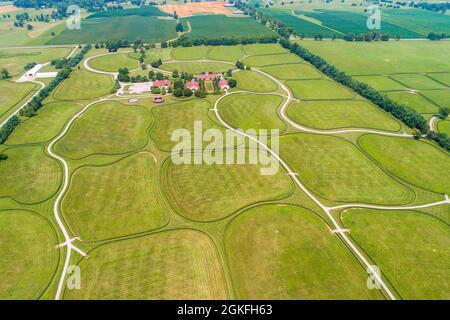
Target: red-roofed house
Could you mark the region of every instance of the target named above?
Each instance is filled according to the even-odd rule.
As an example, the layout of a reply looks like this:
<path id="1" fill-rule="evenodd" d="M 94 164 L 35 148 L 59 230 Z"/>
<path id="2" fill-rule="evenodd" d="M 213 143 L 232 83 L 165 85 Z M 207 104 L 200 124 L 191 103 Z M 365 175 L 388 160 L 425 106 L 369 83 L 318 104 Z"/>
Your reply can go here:
<path id="1" fill-rule="evenodd" d="M 218 77 L 219 75 L 215 73 L 207 73 L 203 74 L 199 74 L 195 75 L 195 79 L 196 78 L 199 80 L 212 80 Z"/>
<path id="2" fill-rule="evenodd" d="M 227 80 L 223 79 L 222 78 L 219 82 L 219 86 L 221 90 L 228 89 L 230 89 L 230 87 Z"/>
<path id="3" fill-rule="evenodd" d="M 170 88 L 171 84 L 171 81 L 169 80 L 157 80 L 152 83 L 152 87 L 165 88 L 166 90 Z"/>
<path id="4" fill-rule="evenodd" d="M 189 90 L 195 91 L 199 89 L 199 85 L 198 81 L 194 80 L 193 80 L 186 82 L 186 88 L 191 89 Z"/>

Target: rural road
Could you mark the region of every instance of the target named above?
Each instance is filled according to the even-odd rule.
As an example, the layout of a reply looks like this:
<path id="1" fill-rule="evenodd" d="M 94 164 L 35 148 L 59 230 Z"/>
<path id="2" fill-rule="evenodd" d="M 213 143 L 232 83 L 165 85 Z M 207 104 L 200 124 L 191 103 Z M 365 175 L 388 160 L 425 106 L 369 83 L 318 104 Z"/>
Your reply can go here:
<path id="1" fill-rule="evenodd" d="M 247 134 L 232 127 L 222 119 L 218 107 L 221 100 L 230 95 L 239 93 L 240 92 L 227 93 L 220 97 L 214 104 L 213 110 L 220 123 L 225 127 L 253 141 L 270 154 L 280 163 L 297 186 L 320 207 L 330 220 L 335 228 L 335 232 L 347 245 L 349 249 L 353 252 L 382 287 L 391 300 L 396 300 L 395 296 L 374 269 L 370 263 L 353 243 L 347 235 L 345 229 L 341 228 L 331 213 L 334 210 L 354 207 L 380 209 L 381 210 L 404 210 L 417 209 L 446 204 L 450 204 L 450 200 L 448 196 L 442 201 L 416 206 L 382 206 L 353 203 L 332 207 L 324 206 L 303 184 L 299 179 L 297 175 L 282 158 L 269 147 L 253 136 Z M 71 253 L 72 249 L 83 255 L 86 255 L 80 249 L 73 245 L 69 235 L 63 223 L 60 218 L 59 207 L 62 199 L 69 186 L 69 170 L 68 165 L 65 159 L 53 152 L 53 146 L 67 133 L 74 121 L 91 107 L 97 103 L 108 100 L 117 100 L 110 95 L 92 102 L 87 105 L 79 112 L 72 117 L 59 135 L 52 140 L 47 149 L 48 153 L 54 158 L 63 164 L 64 172 L 64 182 L 55 202 L 53 209 L 55 218 L 64 236 L 67 249 L 67 253 L 64 265 L 55 299 L 60 299 L 68 266 L 69 266 Z M 286 93 L 284 101 L 281 108 L 281 115 L 284 120 L 292 125 L 302 131 L 320 134 L 327 134 L 351 132 L 366 132 L 393 136 L 412 137 L 409 135 L 397 134 L 388 132 L 366 129 L 356 129 L 329 131 L 324 132 L 319 130 L 315 130 L 304 127 L 291 120 L 286 114 L 285 110 L 290 103 L 298 100 L 293 98 L 291 92 L 281 81 L 253 67 L 254 70 L 271 79 Z M 91 68 L 88 63 L 89 60 L 98 56 L 85 59 L 84 64 L 86 69 L 92 72 L 108 74 L 113 74 Z M 202 60 L 205 61 L 218 62 L 213 60 Z M 103 55 L 114 54 L 114 53 L 103 54 Z M 244 91 L 250 93 L 256 93 L 254 92 Z"/>

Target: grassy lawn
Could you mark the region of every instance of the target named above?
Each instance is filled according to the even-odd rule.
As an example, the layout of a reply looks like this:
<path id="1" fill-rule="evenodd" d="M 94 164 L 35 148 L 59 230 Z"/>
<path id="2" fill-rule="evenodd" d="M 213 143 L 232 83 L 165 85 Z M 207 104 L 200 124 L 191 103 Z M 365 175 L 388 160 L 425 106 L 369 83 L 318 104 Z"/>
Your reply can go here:
<path id="1" fill-rule="evenodd" d="M 127 53 L 122 53 L 118 54 L 114 54 L 102 56 L 92 59 L 89 62 L 90 66 L 95 69 L 103 71 L 112 72 L 117 72 L 119 68 L 127 68 L 130 70 L 138 68 L 138 62 L 135 60 L 129 57 Z"/>
<path id="2" fill-rule="evenodd" d="M 354 76 L 353 78 L 356 80 L 363 82 L 371 86 L 375 89 L 380 91 L 391 90 L 405 90 L 408 88 L 407 87 L 390 78 L 387 76 Z"/>
<path id="3" fill-rule="evenodd" d="M 278 44 L 249 44 L 251 45 L 247 45 L 243 46 L 243 50 L 246 54 L 251 55 L 274 54 L 287 53 L 289 52 Z"/>
<path id="4" fill-rule="evenodd" d="M 6 143 L 12 145 L 16 144 L 39 143 L 48 141 L 57 135 L 62 129 L 64 125 L 77 111 L 81 110 L 82 106 L 72 102 L 55 102 L 46 105 L 40 109 L 37 115 L 22 122 L 13 132 Z"/>
<path id="5" fill-rule="evenodd" d="M 69 158 L 81 158 L 93 154 L 120 154 L 136 150 L 142 148 L 147 142 L 146 131 L 151 123 L 151 116 L 145 108 L 138 106 L 130 107 L 115 101 L 108 101 L 99 103 L 93 106 L 74 122 L 67 134 L 56 144 L 54 148 L 57 153 Z"/>
<path id="6" fill-rule="evenodd" d="M 438 131 L 444 133 L 448 134 L 450 137 L 450 121 L 448 120 L 442 120 L 438 122 Z"/>
<path id="7" fill-rule="evenodd" d="M 158 181 L 156 164 L 151 155 L 142 153 L 124 159 L 116 163 L 102 167 L 87 166 L 83 167 L 74 173 L 69 190 L 63 201 L 64 214 L 74 232 L 86 241 L 95 241 L 129 235 L 147 231 L 163 226 L 165 219 L 165 206 L 158 189 Z"/>
<path id="8" fill-rule="evenodd" d="M 159 59 L 163 61 L 167 61 L 172 59 L 171 52 L 172 52 L 172 48 L 152 48 L 150 49 L 145 51 L 145 55 L 146 55 L 144 60 L 146 63 L 150 63 Z M 137 60 L 139 59 L 141 55 L 139 51 L 135 53 L 134 52 L 129 54 L 130 57 Z"/>
<path id="9" fill-rule="evenodd" d="M 153 234 L 153 235 L 109 243 L 99 247 L 90 252 L 89 258 L 82 260 L 79 265 L 83 273 L 83 287 L 79 290 L 65 290 L 64 299 L 142 299 L 226 299 L 228 295 L 222 267 L 216 250 L 210 238 L 200 232 L 191 230 L 177 230 Z"/>
<path id="10" fill-rule="evenodd" d="M 380 109 L 365 101 L 357 100 L 350 100 L 348 101 L 307 101 L 298 103 L 294 103 L 290 105 L 287 112 L 290 118 L 299 123 L 308 127 L 320 129 L 349 128 L 370 128 L 391 131 L 398 131 L 401 127 L 400 123 Z"/>
<path id="11" fill-rule="evenodd" d="M 334 82 L 330 80 L 290 80 L 285 82 L 289 87 L 295 97 L 299 99 L 306 100 L 336 99 L 351 99 L 355 97 L 355 94 Z"/>
<path id="12" fill-rule="evenodd" d="M 366 286 L 366 275 L 364 270 L 341 242 L 330 231 L 326 224 L 317 215 L 303 208 L 285 205 L 266 205 L 247 210 L 236 218 L 228 225 L 225 235 L 225 248 L 235 291 L 237 299 L 376 299 L 381 297 L 376 290 L 368 290 Z"/>
<path id="13" fill-rule="evenodd" d="M 165 106 L 152 108 L 152 111 L 156 121 L 150 132 L 150 136 L 159 148 L 170 152 L 177 142 L 171 141 L 171 136 L 174 131 L 181 128 L 186 129 L 190 132 L 193 138 L 194 124 L 195 121 L 201 121 L 203 130 L 207 130 L 209 128 L 215 128 L 219 127 L 208 118 L 208 110 L 212 107 L 207 100 L 192 99 L 190 100 L 181 102 Z"/>
<path id="14" fill-rule="evenodd" d="M 275 91 L 278 87 L 276 83 L 275 83 L 269 78 L 255 71 L 248 70 L 246 71 L 241 71 L 233 74 L 233 78 L 237 81 L 237 87 L 242 90 L 258 92 L 268 92 Z"/>
<path id="15" fill-rule="evenodd" d="M 278 129 L 282 132 L 286 130 L 286 124 L 277 116 L 277 110 L 283 99 L 277 95 L 266 95 L 244 94 L 234 94 L 221 100 L 219 105 L 220 115 L 224 120 L 228 124 L 235 128 L 239 128 L 244 130 L 251 129 L 257 130 L 262 129 Z"/>
<path id="16" fill-rule="evenodd" d="M 173 48 L 172 54 L 173 58 L 177 60 L 193 60 L 206 59 L 207 52 L 211 49 L 211 47 L 205 46 L 194 46 L 192 47 L 178 47 L 174 49 Z"/>
<path id="17" fill-rule="evenodd" d="M 172 204 L 188 218 L 205 222 L 220 219 L 230 215 L 241 208 L 261 201 L 282 199 L 288 196 L 293 190 L 293 185 L 284 171 L 280 169 L 276 175 L 260 175 L 260 165 L 244 164 L 209 164 L 174 165 L 170 161 L 166 168 L 165 175 L 167 190 Z"/>
<path id="18" fill-rule="evenodd" d="M 344 212 L 343 221 L 351 230 L 351 235 L 364 249 L 368 253 L 401 295 L 403 299 L 450 299 L 449 289 L 450 285 L 450 272 L 448 267 L 450 240 L 448 225 L 432 217 L 418 212 L 406 211 L 388 211 L 361 209 L 355 209 Z"/>
<path id="19" fill-rule="evenodd" d="M 28 204 L 40 202 L 46 200 L 56 192 L 60 184 L 61 174 L 61 169 L 57 161 L 46 155 L 42 146 L 31 146 L 29 147 L 20 147 L 7 149 L 4 153 L 8 156 L 8 160 L 0 162 L 0 174 L 2 182 L 0 185 L 0 197 L 11 197 L 19 202 Z"/>
<path id="20" fill-rule="evenodd" d="M 338 68 L 350 74 L 361 75 L 380 75 L 397 73 L 440 72 L 449 72 L 450 68 L 450 60 L 446 58 L 450 55 L 450 42 L 446 41 L 410 41 L 368 42 L 326 41 L 302 41 L 298 43 L 304 47 L 317 54 Z"/>
<path id="21" fill-rule="evenodd" d="M 420 113 L 437 113 L 439 108 L 435 105 L 419 94 L 412 92 L 398 91 L 400 92 L 385 92 L 386 95 L 391 98 L 395 101 L 408 107 L 415 110 Z"/>
<path id="22" fill-rule="evenodd" d="M 217 62 L 182 62 L 178 63 L 174 63 L 166 64 L 161 65 L 160 69 L 170 71 L 177 70 L 180 72 L 185 72 L 191 74 L 196 74 L 204 72 L 210 72 L 221 73 L 226 71 L 230 69 L 235 69 L 235 66 L 233 65 Z"/>
<path id="23" fill-rule="evenodd" d="M 20 105 L 19 103 L 26 98 L 33 89 L 37 89 L 37 85 L 33 83 L 15 83 L 10 81 L 2 80 L 0 82 L 0 118 L 7 113 L 15 106 L 19 107 Z"/>
<path id="24" fill-rule="evenodd" d="M 450 73 L 429 73 L 428 76 L 448 86 L 450 86 Z"/>
<path id="25" fill-rule="evenodd" d="M 446 107 L 449 108 L 450 106 L 450 90 L 431 90 L 427 91 L 422 91 L 421 94 L 431 100 L 435 103 L 442 107 Z"/>
<path id="26" fill-rule="evenodd" d="M 401 83 L 410 88 L 419 90 L 426 89 L 445 89 L 446 87 L 440 83 L 437 82 L 422 74 L 398 74 L 394 75 L 391 75 L 391 77 Z"/>
<path id="27" fill-rule="evenodd" d="M 25 72 L 24 67 L 27 63 L 33 63 L 31 62 L 40 63 L 49 62 L 56 58 L 60 58 L 64 57 L 68 55 L 72 49 L 70 48 L 48 48 L 44 49 L 0 49 L 0 64 L 2 68 L 6 68 L 10 73 L 11 75 L 16 76 L 20 75 Z"/>
<path id="28" fill-rule="evenodd" d="M 194 39 L 198 38 L 202 39 L 207 38 L 217 39 L 219 37 L 232 38 L 274 36 L 275 33 L 250 17 L 230 17 L 223 15 L 200 15 L 180 19 L 184 22 L 189 21 L 193 30 L 186 36 Z"/>
<path id="29" fill-rule="evenodd" d="M 112 78 L 108 75 L 98 74 L 82 70 L 76 70 L 70 75 L 69 79 L 66 79 L 61 85 L 57 87 L 53 94 L 53 98 L 61 100 L 85 100 L 103 96 L 109 94 L 114 85 Z"/>
<path id="30" fill-rule="evenodd" d="M 446 194 L 450 194 L 450 171 L 448 170 L 450 163 L 450 157 L 443 151 L 427 142 L 417 141 L 413 139 L 386 137 L 368 134 L 361 137 L 359 143 L 364 150 L 368 153 L 385 168 L 397 176 L 415 185 L 437 192 Z"/>
<path id="31" fill-rule="evenodd" d="M 268 54 L 251 56 L 246 58 L 242 60 L 246 65 L 258 67 L 282 64 L 299 63 L 303 61 L 300 58 L 293 54 L 289 53 L 283 53 L 281 54 Z"/>
<path id="32" fill-rule="evenodd" d="M 207 53 L 207 58 L 213 60 L 233 61 L 237 61 L 238 60 L 244 56 L 244 53 L 242 49 L 242 46 L 214 46 L 210 48 L 212 49 Z"/>
<path id="33" fill-rule="evenodd" d="M 323 78 L 323 75 L 320 73 L 313 67 L 307 64 L 297 64 L 279 65 L 271 66 L 267 66 L 260 69 L 279 79 L 287 80 L 290 79 L 312 79 Z"/>
<path id="34" fill-rule="evenodd" d="M 48 221 L 37 215 L 29 211 L 21 210 L 9 210 L 5 211 L 0 211 L 0 249 L 2 253 L 2 257 L 0 260 L 0 271 L 2 275 L 0 278 L 0 300 L 19 300 L 38 299 L 46 289 L 52 278 L 58 263 L 58 256 L 59 252 L 55 247 L 57 241 L 55 231 Z"/>
<path id="35" fill-rule="evenodd" d="M 354 146 L 350 143 L 336 137 L 306 134 L 296 134 L 280 137 L 280 154 L 298 174 L 300 179 L 312 191 L 324 198 L 336 201 L 373 203 L 382 204 L 403 204 L 411 202 L 414 198 L 413 192 L 391 178 L 379 168 Z"/>

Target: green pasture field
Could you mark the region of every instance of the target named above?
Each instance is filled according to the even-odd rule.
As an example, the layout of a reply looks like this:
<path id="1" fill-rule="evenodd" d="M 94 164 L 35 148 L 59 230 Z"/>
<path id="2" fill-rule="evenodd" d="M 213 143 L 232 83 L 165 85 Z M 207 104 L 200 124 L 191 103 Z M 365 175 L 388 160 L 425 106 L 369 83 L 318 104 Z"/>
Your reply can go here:
<path id="1" fill-rule="evenodd" d="M 172 48 L 152 48 L 150 49 L 145 51 L 145 57 L 144 62 L 146 63 L 150 63 L 157 60 L 161 59 L 163 61 L 167 61 L 172 59 L 171 52 L 172 52 Z M 129 57 L 138 60 L 141 56 L 140 52 L 134 52 L 129 54 Z"/>
<path id="2" fill-rule="evenodd" d="M 450 163 L 450 159 L 447 153 L 439 148 L 434 146 L 430 143 L 403 138 L 388 137 L 377 135 L 366 134 L 359 139 L 359 144 L 366 152 L 386 169 L 402 179 L 415 185 L 438 193 L 449 194 L 450 190 L 450 171 L 448 170 Z"/>
<path id="3" fill-rule="evenodd" d="M 227 226 L 225 237 L 225 247 L 232 280 L 237 299 L 376 299 L 382 298 L 377 291 L 367 289 L 365 271 L 337 237 L 332 235 L 328 225 L 314 213 L 303 208 L 281 204 L 260 206 L 248 210 L 237 217 Z"/>
<path id="4" fill-rule="evenodd" d="M 448 262 L 450 258 L 450 253 L 448 249 L 450 245 L 449 226 L 441 221 L 428 215 L 413 211 L 389 211 L 362 209 L 352 209 L 343 213 L 342 217 L 345 225 L 351 229 L 351 235 L 380 268 L 399 293 L 403 299 L 441 299 L 448 300 L 450 296 L 448 289 L 450 285 Z"/>
<path id="5" fill-rule="evenodd" d="M 331 30 L 320 25 L 311 22 L 291 14 L 290 10 L 270 9 L 260 9 L 264 14 L 272 16 L 273 18 L 289 27 L 293 28 L 295 32 L 299 35 L 303 35 L 310 38 L 320 34 L 327 38 L 330 38 L 334 35 L 339 36 L 343 35 L 333 30 Z"/>
<path id="6" fill-rule="evenodd" d="M 4 49 L 0 49 L 0 62 L 1 68 L 6 68 L 12 76 L 17 76 L 21 75 L 25 73 L 24 66 L 28 63 L 40 63 L 49 62 L 56 58 L 60 58 L 64 57 L 68 55 L 72 49 L 70 48 L 53 48 L 25 49 L 6 49 L 2 48 Z"/>
<path id="7" fill-rule="evenodd" d="M 105 101 L 94 105 L 75 121 L 65 136 L 55 144 L 54 148 L 56 152 L 66 157 L 76 159 L 85 157 L 94 154 L 120 154 L 138 150 L 146 144 L 148 139 L 146 133 L 152 122 L 152 118 L 150 114 L 144 107 L 138 106 L 127 106 L 115 101 Z"/>
<path id="8" fill-rule="evenodd" d="M 445 107 L 450 108 L 450 90 L 446 89 L 448 90 L 433 90 L 421 91 L 421 94 L 435 103 L 441 107 Z"/>
<path id="9" fill-rule="evenodd" d="M 99 167 L 92 166 L 82 167 L 73 174 L 70 188 L 63 201 L 62 205 L 65 217 L 76 234 L 86 241 L 95 241 L 135 234 L 155 229 L 162 226 L 165 221 L 165 207 L 163 198 L 158 191 L 158 180 L 156 164 L 151 154 L 141 153 L 126 158 L 110 165 Z"/>
<path id="10" fill-rule="evenodd" d="M 211 47 L 205 46 L 195 46 L 191 47 L 178 47 L 173 49 L 172 54 L 173 58 L 176 60 L 194 60 L 205 59 L 208 51 L 212 48 Z"/>
<path id="11" fill-rule="evenodd" d="M 438 131 L 444 133 L 448 134 L 450 137 L 450 121 L 448 120 L 442 120 L 438 122 Z"/>
<path id="12" fill-rule="evenodd" d="M 138 8 L 132 8 L 120 10 L 97 11 L 87 17 L 87 19 L 106 18 L 114 17 L 135 16 L 142 16 L 146 17 L 157 16 L 169 16 L 169 14 L 164 12 L 160 10 L 155 6 L 143 6 Z"/>
<path id="13" fill-rule="evenodd" d="M 132 42 L 139 40 L 147 42 L 159 42 L 168 40 L 176 37 L 177 35 L 175 30 L 176 20 L 162 20 L 152 16 L 113 16 L 111 17 L 103 18 L 83 19 L 81 22 L 81 29 L 77 30 L 66 29 L 58 35 L 50 40 L 47 44 L 72 44 L 95 43 L 108 40 L 115 41 L 126 39 Z"/>
<path id="14" fill-rule="evenodd" d="M 249 70 L 245 71 L 241 71 L 233 74 L 233 78 L 237 81 L 237 87 L 242 90 L 258 92 L 270 92 L 274 91 L 278 88 L 277 84 L 267 77 L 255 71 Z"/>
<path id="15" fill-rule="evenodd" d="M 402 27 L 424 35 L 426 35 L 430 32 L 441 33 L 446 33 L 450 28 L 450 21 L 447 15 L 427 10 L 416 9 L 408 8 L 408 10 L 400 10 L 383 8 L 382 13 L 382 21 L 388 22 Z"/>
<path id="16" fill-rule="evenodd" d="M 217 62 L 179 62 L 175 63 L 167 63 L 160 66 L 160 69 L 171 71 L 176 70 L 180 72 L 185 72 L 191 74 L 196 74 L 204 72 L 222 73 L 230 69 L 235 69 L 234 65 Z"/>
<path id="17" fill-rule="evenodd" d="M 171 136 L 175 129 L 186 129 L 190 132 L 193 140 L 194 122 L 197 121 L 201 121 L 203 130 L 206 130 L 210 128 L 219 128 L 208 116 L 209 109 L 212 108 L 211 104 L 206 100 L 191 99 L 189 100 L 153 108 L 152 111 L 155 119 L 155 123 L 150 132 L 150 136 L 160 149 L 170 152 L 177 142 L 171 141 Z"/>
<path id="18" fill-rule="evenodd" d="M 98 74 L 83 70 L 76 70 L 71 73 L 70 77 L 57 87 L 53 94 L 53 98 L 60 100 L 85 100 L 103 96 L 109 94 L 114 85 L 114 83 L 111 76 L 102 74 Z"/>
<path id="19" fill-rule="evenodd" d="M 192 29 L 192 31 L 188 34 L 189 38 L 195 39 L 202 38 L 200 39 L 208 38 L 217 39 L 218 37 L 233 38 L 250 37 L 248 38 L 271 36 L 275 36 L 274 32 L 253 19 L 249 17 L 228 17 L 224 15 L 202 15 L 200 16 L 195 16 L 179 19 L 184 22 L 190 22 Z"/>
<path id="20" fill-rule="evenodd" d="M 446 85 L 446 86 L 450 86 L 450 73 L 429 73 L 431 74 L 427 74 L 427 75 L 435 80 L 436 80 Z"/>
<path id="21" fill-rule="evenodd" d="M 323 78 L 323 75 L 319 72 L 313 67 L 307 64 L 303 63 L 297 64 L 278 65 L 270 66 L 266 66 L 261 68 L 262 70 L 279 79 L 285 80 L 294 79 L 314 79 Z"/>
<path id="22" fill-rule="evenodd" d="M 289 52 L 278 44 L 272 44 L 274 43 L 270 44 L 252 44 L 246 45 L 242 47 L 243 51 L 248 55 L 257 55 L 268 54 L 266 55 L 273 54 L 287 53 Z"/>
<path id="23" fill-rule="evenodd" d="M 14 145 L 34 143 L 42 143 L 48 141 L 57 135 L 62 130 L 64 125 L 76 112 L 81 110 L 82 105 L 72 102 L 54 102 L 45 105 L 41 108 L 36 116 L 24 120 L 13 132 L 6 142 L 9 145 Z"/>
<path id="24" fill-rule="evenodd" d="M 277 116 L 277 110 L 283 100 L 280 96 L 276 95 L 237 94 L 234 94 L 221 100 L 218 106 L 220 114 L 224 121 L 233 127 L 245 130 L 250 129 L 258 130 L 261 129 L 279 129 L 282 133 L 287 129 L 286 124 Z"/>
<path id="25" fill-rule="evenodd" d="M 102 56 L 94 58 L 89 61 L 89 65 L 93 68 L 98 70 L 110 72 L 117 72 L 119 68 L 127 68 L 131 70 L 138 68 L 139 66 L 137 61 L 129 57 L 128 53 L 121 53 L 117 54 L 114 54 Z"/>
<path id="26" fill-rule="evenodd" d="M 207 58 L 213 60 L 232 61 L 236 61 L 240 59 L 244 56 L 244 52 L 243 51 L 242 46 L 213 46 L 207 54 Z"/>
<path id="27" fill-rule="evenodd" d="M 52 32 L 56 35 L 63 31 L 65 27 L 65 21 L 45 22 L 32 21 L 26 22 L 33 26 L 33 30 L 30 31 L 26 28 L 14 27 L 15 16 L 26 11 L 33 17 L 46 11 L 48 13 L 53 10 L 46 9 L 37 11 L 33 9 L 27 9 L 10 13 L 11 17 L 9 19 L 0 17 L 0 46 L 3 47 L 26 46 L 39 45 L 44 45 L 53 37 Z"/>
<path id="28" fill-rule="evenodd" d="M 89 259 L 83 259 L 78 265 L 83 272 L 83 287 L 79 290 L 65 290 L 63 299 L 134 299 L 138 300 L 171 299 L 225 299 L 229 297 L 222 266 L 215 246 L 208 236 L 198 231 L 182 229 L 157 233 L 143 237 L 139 237 L 128 240 L 112 242 L 98 247 L 89 253 Z"/>
<path id="29" fill-rule="evenodd" d="M 350 99 L 355 98 L 355 94 L 350 91 L 339 85 L 335 82 L 330 80 L 287 80 L 286 83 L 296 98 L 304 100 L 311 100 L 334 99 Z"/>
<path id="30" fill-rule="evenodd" d="M 302 62 L 302 60 L 297 56 L 293 54 L 289 53 L 284 54 L 262 55 L 257 55 L 248 57 L 242 60 L 246 65 L 258 67 L 266 66 L 271 65 L 288 64 L 293 63 L 291 64 Z"/>
<path id="31" fill-rule="evenodd" d="M 403 90 L 407 90 L 407 87 L 394 80 L 387 76 L 354 76 L 353 79 L 363 82 L 369 85 L 375 89 L 381 91 L 389 91 L 396 90 L 398 91 Z"/>
<path id="32" fill-rule="evenodd" d="M 25 210 L 6 210 L 0 212 L 0 246 L 2 254 L 0 261 L 0 271 L 3 277 L 0 277 L 0 300 L 11 300 L 38 299 L 43 294 L 50 282 L 57 268 L 59 251 L 55 247 L 57 243 L 56 233 L 50 222 L 33 212 Z"/>
<path id="33" fill-rule="evenodd" d="M 17 83 L 5 80 L 0 80 L 0 118 L 11 110 L 15 106 L 19 105 L 21 101 L 25 100 L 25 99 L 30 93 L 33 89 L 37 89 L 39 87 L 33 83 Z"/>
<path id="34" fill-rule="evenodd" d="M 0 197 L 10 197 L 20 203 L 30 204 L 44 201 L 51 197 L 59 188 L 62 176 L 61 169 L 57 161 L 46 155 L 43 147 L 39 146 L 29 146 L 27 147 L 18 147 L 6 149 L 3 153 L 8 156 L 8 160 L 0 162 L 0 174 L 2 182 L 0 185 Z"/>
<path id="35" fill-rule="evenodd" d="M 363 15 L 361 9 L 361 14 L 356 12 L 327 10 L 325 9 L 320 9 L 316 11 L 309 11 L 297 10 L 294 12 L 298 15 L 303 15 L 320 21 L 322 25 L 345 34 L 350 33 L 359 34 L 368 32 L 367 23 L 367 16 Z M 382 20 L 381 32 L 386 33 L 392 36 L 399 36 L 402 38 L 423 38 L 425 34 L 420 34 L 406 28 L 404 28 L 396 24 L 392 24 Z"/>
<path id="36" fill-rule="evenodd" d="M 293 192 L 293 185 L 284 171 L 280 169 L 275 175 L 261 175 L 260 170 L 262 166 L 251 164 L 199 164 L 185 164 L 175 165 L 168 161 L 164 174 L 166 188 L 170 201 L 181 214 L 189 219 L 205 222 L 225 218 L 240 209 L 258 202 L 284 199 Z M 245 149 L 240 149 L 245 153 Z"/>
<path id="37" fill-rule="evenodd" d="M 365 101 L 359 100 L 350 100 L 346 101 L 306 101 L 298 103 L 294 103 L 290 105 L 287 112 L 290 118 L 298 123 L 311 128 L 322 129 L 351 128 L 367 128 L 391 131 L 397 131 L 401 129 L 401 125 L 399 122 L 377 107 Z"/>
<path id="38" fill-rule="evenodd" d="M 391 76 L 393 79 L 406 86 L 409 88 L 421 90 L 428 89 L 444 89 L 447 87 L 443 85 L 422 74 L 396 74 Z"/>
<path id="39" fill-rule="evenodd" d="M 290 165 L 309 189 L 321 197 L 338 202 L 356 202 L 399 205 L 411 202 L 414 198 L 414 193 L 410 190 L 390 177 L 355 147 L 351 143 L 339 138 L 328 136 L 305 134 L 297 134 L 280 137 L 280 154 Z"/>
<path id="40" fill-rule="evenodd" d="M 385 92 L 386 95 L 395 101 L 417 111 L 417 112 L 430 114 L 437 113 L 439 108 L 431 102 L 418 93 L 405 91 L 400 91 L 396 92 Z"/>
<path id="41" fill-rule="evenodd" d="M 299 41 L 298 43 L 312 52 L 320 56 L 341 70 L 353 75 L 382 75 L 398 73 L 417 73 L 450 72 L 450 60 L 446 58 L 450 55 L 450 41 L 400 41 L 378 42 L 350 42 L 337 40 L 335 41 Z"/>

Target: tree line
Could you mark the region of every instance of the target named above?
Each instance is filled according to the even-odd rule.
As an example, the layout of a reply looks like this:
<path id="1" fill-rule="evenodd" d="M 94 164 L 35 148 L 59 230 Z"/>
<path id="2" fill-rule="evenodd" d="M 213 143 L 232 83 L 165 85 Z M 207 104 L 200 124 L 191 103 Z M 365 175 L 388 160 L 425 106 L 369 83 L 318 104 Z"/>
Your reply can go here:
<path id="1" fill-rule="evenodd" d="M 34 97 L 31 100 L 26 106 L 19 111 L 19 115 L 25 117 L 31 117 L 35 116 L 37 111 L 43 106 L 43 100 L 48 97 L 53 90 L 65 79 L 69 77 L 72 70 L 70 66 L 66 66 L 58 72 L 57 76 L 45 87 Z M 15 128 L 20 124 L 21 120 L 16 116 L 14 116 L 9 119 L 5 125 L 0 128 L 0 144 L 3 144 L 8 138 Z M 88 44 L 82 48 L 81 52 L 74 57 L 76 61 L 80 62 L 83 58 L 86 53 L 90 50 L 91 46 Z"/>
<path id="2" fill-rule="evenodd" d="M 427 135 L 427 137 L 435 141 L 446 150 L 450 150 L 450 139 L 447 134 L 441 133 L 437 133 L 430 131 L 426 119 L 414 110 L 410 109 L 405 106 L 394 101 L 390 98 L 384 95 L 365 83 L 355 80 L 344 72 L 338 69 L 334 66 L 328 63 L 322 58 L 310 52 L 306 48 L 302 47 L 297 43 L 291 43 L 290 41 L 282 39 L 280 43 L 283 47 L 289 50 L 311 64 L 326 75 L 338 82 L 350 88 L 357 93 L 370 101 L 403 122 L 409 127 L 417 130 L 421 133 Z"/>

